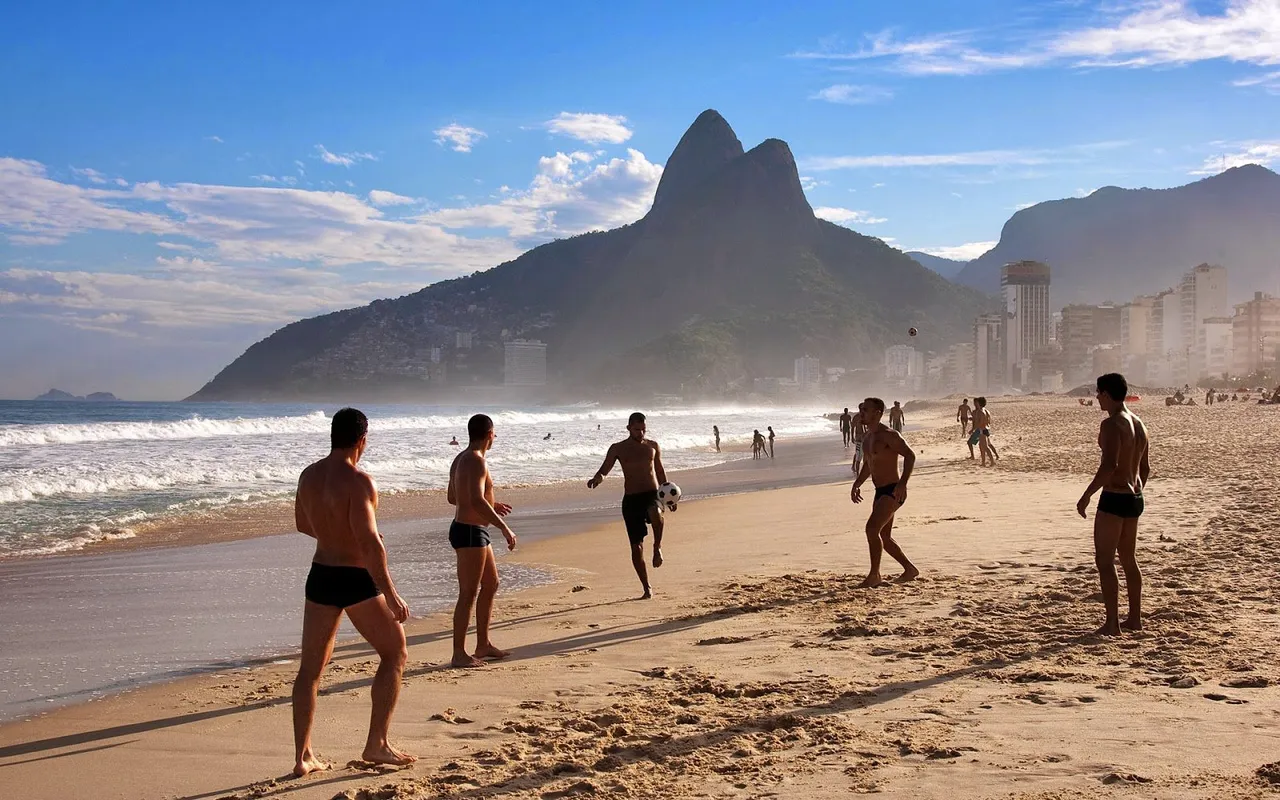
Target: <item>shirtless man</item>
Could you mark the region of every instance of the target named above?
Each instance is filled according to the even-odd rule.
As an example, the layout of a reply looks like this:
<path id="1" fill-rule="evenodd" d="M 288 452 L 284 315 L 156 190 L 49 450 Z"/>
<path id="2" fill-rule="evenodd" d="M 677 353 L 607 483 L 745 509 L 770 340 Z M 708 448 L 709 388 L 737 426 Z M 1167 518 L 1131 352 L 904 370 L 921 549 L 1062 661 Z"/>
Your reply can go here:
<path id="1" fill-rule="evenodd" d="M 1141 631 L 1141 600 L 1142 578 L 1136 559 L 1136 541 L 1139 518 L 1144 510 L 1143 490 L 1149 480 L 1148 436 L 1144 423 L 1126 407 L 1125 400 L 1129 389 L 1123 375 L 1112 373 L 1098 377 L 1096 386 L 1098 405 L 1109 415 L 1100 425 L 1098 442 L 1102 452 L 1099 468 L 1077 504 L 1077 511 L 1084 519 L 1092 496 L 1101 489 L 1094 525 L 1095 562 L 1099 571 L 1107 621 L 1096 633 L 1108 636 L 1120 635 L 1122 629 Z M 1118 616 L 1118 579 L 1114 564 L 1117 552 L 1125 575 L 1129 607 L 1128 618 L 1121 623 Z"/>
<path id="2" fill-rule="evenodd" d="M 853 416 L 851 435 L 854 443 L 855 451 L 851 467 L 855 474 L 859 472 L 863 464 L 864 441 L 867 431 L 865 419 L 865 412 L 866 404 L 863 402 L 858 404 L 858 411 Z"/>
<path id="3" fill-rule="evenodd" d="M 980 466 L 994 465 L 994 461 L 999 458 L 994 446 L 990 439 L 990 429 L 991 413 L 986 409 L 987 402 L 985 397 L 976 397 L 972 420 L 972 429 L 967 442 L 970 452 L 970 460 L 974 459 L 974 445 L 980 446 L 981 458 Z"/>
<path id="4" fill-rule="evenodd" d="M 896 433 L 901 433 L 904 427 L 905 417 L 903 409 L 901 408 L 900 401 L 894 401 L 894 405 L 890 411 L 890 426 Z"/>
<path id="5" fill-rule="evenodd" d="M 844 447 L 848 448 L 851 442 L 852 434 L 852 416 L 848 408 L 846 407 L 840 417 L 839 422 Z"/>
<path id="6" fill-rule="evenodd" d="M 656 569 L 664 564 L 661 549 L 664 524 L 657 496 L 657 487 L 667 482 L 659 445 L 655 442 L 645 438 L 646 420 L 642 413 L 636 412 L 630 416 L 627 427 L 629 434 L 627 438 L 610 446 L 599 470 L 587 483 L 589 489 L 598 488 L 617 462 L 621 465 L 624 478 L 624 493 L 621 506 L 622 515 L 630 543 L 632 562 L 643 588 L 642 600 L 653 598 L 644 559 L 643 542 L 651 524 L 654 532 L 653 565 Z"/>
<path id="7" fill-rule="evenodd" d="M 407 652 L 403 625 L 410 611 L 397 592 L 389 575 L 386 550 L 376 525 L 377 491 L 372 479 L 356 466 L 366 447 L 367 417 L 357 409 L 343 408 L 334 414 L 331 424 L 331 454 L 302 470 L 295 499 L 296 529 L 316 539 L 316 547 L 306 585 L 300 668 L 291 694 L 296 755 L 293 775 L 300 776 L 332 767 L 315 755 L 310 741 L 320 677 L 331 656 L 338 627 L 344 610 L 354 627 L 376 651 L 380 660 L 372 685 L 372 715 L 362 760 L 378 764 L 407 765 L 417 758 L 392 747 L 388 741 L 389 723 L 398 698 Z"/>
<path id="8" fill-rule="evenodd" d="M 459 593 L 454 612 L 452 667 L 481 667 L 486 663 L 481 659 L 502 659 L 510 654 L 493 645 L 489 637 L 493 602 L 500 583 L 487 526 L 496 526 L 505 537 L 509 551 L 516 549 L 517 539 L 503 518 L 511 512 L 511 506 L 495 502 L 493 482 L 487 466 L 486 453 L 493 445 L 496 435 L 491 417 L 477 413 L 468 422 L 468 447 L 456 456 L 451 466 L 447 495 L 448 502 L 456 507 L 455 518 L 450 527 L 449 540 L 456 553 Z M 465 642 L 472 608 L 476 613 L 477 645 L 474 656 L 466 654 Z"/>
<path id="9" fill-rule="evenodd" d="M 771 426 L 767 426 L 768 434 L 767 440 L 768 442 L 768 454 L 770 459 L 774 459 L 774 444 L 776 435 Z"/>
<path id="10" fill-rule="evenodd" d="M 870 553 L 870 569 L 867 577 L 858 588 L 872 588 L 886 583 L 879 572 L 882 552 L 888 552 L 903 568 L 904 572 L 895 581 L 901 583 L 909 582 L 919 576 L 919 572 L 892 538 L 894 515 L 907 499 L 907 483 L 914 469 L 915 455 L 899 433 L 884 425 L 881 421 L 885 410 L 884 401 L 878 398 L 868 398 L 864 403 L 862 414 L 868 430 L 864 444 L 865 460 L 851 489 L 851 500 L 855 503 L 862 502 L 861 486 L 870 478 L 875 488 L 872 510 L 866 524 L 866 532 Z M 898 464 L 899 455 L 903 458 L 903 470 L 899 477 Z"/>
<path id="11" fill-rule="evenodd" d="M 957 411 L 957 420 L 961 426 L 961 434 L 963 438 L 968 432 L 968 426 L 971 414 L 968 398 L 964 398 Z"/>

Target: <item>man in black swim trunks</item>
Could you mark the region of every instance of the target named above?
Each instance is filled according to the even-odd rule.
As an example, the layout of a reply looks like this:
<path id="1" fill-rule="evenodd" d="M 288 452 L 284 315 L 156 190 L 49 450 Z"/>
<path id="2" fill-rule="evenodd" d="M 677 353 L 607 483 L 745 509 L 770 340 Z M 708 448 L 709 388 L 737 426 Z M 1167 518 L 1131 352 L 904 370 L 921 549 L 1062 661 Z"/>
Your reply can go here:
<path id="1" fill-rule="evenodd" d="M 590 490 L 600 485 L 615 463 L 621 463 L 624 479 L 624 492 L 621 509 L 631 548 L 632 563 L 643 587 L 642 599 L 653 598 L 644 560 L 643 541 L 647 534 L 649 525 L 653 526 L 654 538 L 653 567 L 658 568 L 664 563 L 661 548 L 664 525 L 661 509 L 657 496 L 658 487 L 667 482 L 659 445 L 654 441 L 645 438 L 646 420 L 642 413 L 636 412 L 630 416 L 627 427 L 629 438 L 611 445 L 599 470 L 586 484 Z"/>
<path id="2" fill-rule="evenodd" d="M 295 502 L 296 529 L 316 539 L 316 548 L 306 586 L 301 658 L 292 696 L 296 758 L 293 774 L 297 776 L 331 768 L 312 751 L 311 736 L 319 679 L 330 658 L 343 612 L 379 655 L 380 662 L 371 687 L 373 710 L 362 761 L 405 766 L 417 759 L 392 747 L 388 741 L 389 723 L 398 698 L 407 652 L 403 625 L 410 612 L 396 591 L 388 570 L 387 555 L 376 522 L 377 491 L 371 478 L 355 466 L 366 448 L 367 417 L 357 409 L 343 408 L 331 418 L 331 454 L 305 468 L 300 477 Z"/>
<path id="3" fill-rule="evenodd" d="M 1098 443 L 1102 452 L 1100 465 L 1093 479 L 1077 503 L 1077 511 L 1083 519 L 1093 494 L 1101 490 L 1094 525 L 1095 562 L 1099 571 L 1107 621 L 1096 633 L 1109 636 L 1119 635 L 1122 629 L 1136 631 L 1141 629 L 1141 600 L 1142 578 L 1136 559 L 1136 541 L 1139 518 L 1144 510 L 1143 490 L 1149 479 L 1148 435 L 1144 423 L 1126 407 L 1125 400 L 1129 389 L 1123 375 L 1112 373 L 1098 377 L 1096 386 L 1098 404 L 1108 415 L 1100 425 Z M 1128 618 L 1121 623 L 1118 614 L 1119 583 L 1114 564 L 1117 552 L 1125 575 L 1129 609 Z"/>
<path id="4" fill-rule="evenodd" d="M 842 435 L 843 447 L 848 448 L 851 442 L 852 428 L 852 416 L 847 406 L 839 418 L 839 424 Z"/>
<path id="5" fill-rule="evenodd" d="M 509 550 L 516 549 L 517 539 L 503 518 L 511 512 L 511 505 L 495 502 L 493 482 L 487 465 L 486 454 L 496 438 L 493 422 L 487 415 L 476 414 L 468 422 L 468 447 L 456 457 L 451 465 L 447 501 L 457 509 L 449 531 L 449 540 L 456 553 L 459 594 L 453 617 L 453 651 L 451 665 L 455 667 L 480 667 L 486 665 L 484 659 L 502 659 L 510 654 L 494 646 L 489 637 L 493 603 L 500 582 L 487 526 L 496 526 L 504 535 Z M 465 648 L 466 635 L 473 607 L 476 613 L 477 645 L 474 655 L 469 655 Z"/>
<path id="6" fill-rule="evenodd" d="M 881 422 L 886 408 L 881 398 L 867 398 L 861 408 L 862 417 L 868 431 L 863 444 L 863 462 L 851 490 L 851 499 L 855 504 L 862 501 L 861 486 L 870 478 L 876 488 L 872 509 L 866 524 L 866 532 L 870 553 L 870 569 L 867 577 L 858 588 L 872 588 L 886 583 L 880 572 L 882 552 L 886 552 L 903 566 L 904 572 L 894 582 L 905 583 L 914 579 L 920 574 L 892 537 L 895 513 L 907 500 L 907 484 L 914 467 L 915 455 L 900 434 Z M 903 457 L 903 469 L 900 477 L 898 470 L 898 457 Z"/>

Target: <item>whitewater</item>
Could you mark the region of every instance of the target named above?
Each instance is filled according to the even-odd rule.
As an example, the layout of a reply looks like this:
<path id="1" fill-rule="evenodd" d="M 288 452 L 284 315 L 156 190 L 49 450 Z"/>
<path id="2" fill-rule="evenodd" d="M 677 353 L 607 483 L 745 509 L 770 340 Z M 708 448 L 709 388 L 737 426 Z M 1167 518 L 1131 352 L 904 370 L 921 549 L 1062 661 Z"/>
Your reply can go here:
<path id="1" fill-rule="evenodd" d="M 329 420 L 336 407 L 278 404 L 98 403 L 5 402 L 0 402 L 0 557 L 50 554 L 78 549 L 99 540 L 131 537 L 139 523 L 235 505 L 270 502 L 291 496 L 300 469 L 327 452 Z M 369 447 L 360 465 L 389 493 L 443 488 L 456 448 L 448 443 L 454 435 L 465 443 L 467 418 L 477 411 L 493 416 L 498 438 L 489 460 L 496 480 L 500 485 L 536 485 L 589 477 L 598 466 L 609 443 L 622 438 L 630 408 L 462 408 L 454 406 L 362 406 L 370 418 Z M 712 424 L 720 427 L 723 445 L 749 442 L 753 430 L 772 425 L 781 441 L 832 430 L 833 424 L 816 408 L 718 406 L 646 410 L 650 435 L 662 445 L 665 465 L 672 470 L 716 464 L 732 456 L 713 452 Z"/>

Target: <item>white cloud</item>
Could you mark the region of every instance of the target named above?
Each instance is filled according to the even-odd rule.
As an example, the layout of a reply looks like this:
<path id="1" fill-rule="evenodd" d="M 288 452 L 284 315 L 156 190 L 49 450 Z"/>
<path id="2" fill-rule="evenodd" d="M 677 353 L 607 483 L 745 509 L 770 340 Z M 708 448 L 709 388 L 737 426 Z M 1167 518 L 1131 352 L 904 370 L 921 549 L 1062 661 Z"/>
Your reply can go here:
<path id="1" fill-rule="evenodd" d="M 368 192 L 367 196 L 370 203 L 378 207 L 402 205 L 409 205 L 417 202 L 415 198 L 405 196 L 382 190 L 375 189 Z"/>
<path id="2" fill-rule="evenodd" d="M 464 126 L 455 122 L 434 131 L 436 143 L 443 146 L 450 145 L 455 152 L 470 153 L 473 146 L 479 139 L 488 137 L 486 133 L 478 129 Z"/>
<path id="3" fill-rule="evenodd" d="M 356 163 L 363 160 L 378 160 L 375 156 L 366 152 L 356 152 L 340 154 L 336 154 L 329 151 L 321 144 L 317 144 L 315 147 L 318 153 L 318 157 L 325 163 L 342 166 L 348 168 L 352 166 Z"/>
<path id="4" fill-rule="evenodd" d="M 551 132 L 568 136 L 590 144 L 608 143 L 620 144 L 631 138 L 632 132 L 627 126 L 627 120 L 625 116 L 594 113 L 583 113 L 561 112 L 557 117 L 544 123 Z"/>
<path id="5" fill-rule="evenodd" d="M 814 209 L 814 214 L 820 218 L 838 224 L 847 226 L 851 224 L 878 224 L 888 221 L 887 218 L 875 217 L 867 212 L 838 207 L 819 207 Z"/>
<path id="6" fill-rule="evenodd" d="M 799 179 L 803 190 L 808 191 L 821 186 L 829 185 L 829 181 L 819 180 L 811 176 L 800 175 Z"/>
<path id="7" fill-rule="evenodd" d="M 1259 87 L 1272 94 L 1280 94 L 1280 71 L 1272 71 L 1232 81 L 1232 85 L 1238 87 Z"/>
<path id="8" fill-rule="evenodd" d="M 812 100 L 822 100 L 830 103 L 852 105 L 871 104 L 891 99 L 893 95 L 892 90 L 883 87 L 842 84 L 836 84 L 822 89 L 809 96 Z"/>
<path id="9" fill-rule="evenodd" d="M 1275 0 L 1227 0 L 1218 13 L 1200 13 L 1189 0 L 1145 0 L 1103 6 L 1101 24 L 1063 29 L 989 44 L 977 41 L 977 34 L 969 31 L 928 34 L 922 37 L 899 39 L 890 30 L 867 37 L 862 46 L 849 52 L 829 49 L 794 53 L 792 57 L 836 62 L 887 60 L 896 71 L 912 75 L 968 75 L 1004 70 L 1062 65 L 1072 67 L 1144 67 L 1182 65 L 1214 59 L 1263 66 L 1280 65 L 1280 4 Z"/>
<path id="10" fill-rule="evenodd" d="M 1037 204 L 1036 202 L 1027 202 L 1023 203 L 1016 204 L 1013 210 L 1016 212 L 1024 209 L 1029 208 Z"/>
<path id="11" fill-rule="evenodd" d="M 224 140 L 220 137 L 216 135 L 205 136 L 205 140 L 220 144 L 224 143 Z"/>
<path id="12" fill-rule="evenodd" d="M 928 247 L 916 248 L 916 250 L 938 257 L 961 261 L 968 261 L 979 257 L 998 245 L 998 241 L 985 241 L 983 242 L 972 242 L 959 245 L 943 247 Z"/>
<path id="13" fill-rule="evenodd" d="M 103 184 L 107 183 L 107 177 L 100 172 L 91 168 L 78 168 L 72 167 L 71 172 L 76 175 L 85 179 L 94 184 Z"/>
<path id="14" fill-rule="evenodd" d="M 254 180 L 264 183 L 291 186 L 296 185 L 297 181 L 296 177 L 287 175 L 279 177 L 264 174 L 249 176 Z"/>
<path id="15" fill-rule="evenodd" d="M 1002 149 L 948 153 L 922 154 L 892 154 L 857 156 L 816 157 L 805 159 L 800 163 L 804 169 L 814 171 L 827 171 L 841 169 L 958 167 L 995 167 L 1026 166 L 1083 161 L 1096 152 L 1124 147 L 1131 143 L 1122 141 L 1109 141 L 1070 146 L 1056 149 Z M 879 188 L 884 184 L 876 184 L 871 188 Z"/>
<path id="16" fill-rule="evenodd" d="M 1228 144 L 1223 142 L 1223 152 L 1206 158 L 1201 167 L 1191 171 L 1191 175 L 1214 175 L 1231 168 L 1252 164 L 1269 167 L 1280 162 L 1280 140 L 1273 141 L 1253 141 Z M 1232 152 L 1226 152 L 1229 148 Z"/>

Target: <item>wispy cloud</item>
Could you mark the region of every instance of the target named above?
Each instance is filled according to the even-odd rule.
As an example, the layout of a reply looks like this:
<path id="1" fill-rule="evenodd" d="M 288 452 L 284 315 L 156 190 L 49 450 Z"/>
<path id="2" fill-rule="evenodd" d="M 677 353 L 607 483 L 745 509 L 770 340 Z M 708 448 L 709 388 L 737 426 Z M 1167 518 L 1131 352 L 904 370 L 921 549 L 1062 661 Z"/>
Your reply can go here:
<path id="1" fill-rule="evenodd" d="M 857 224 L 869 225 L 887 222 L 887 218 L 877 217 L 867 212 L 839 207 L 819 207 L 814 209 L 814 214 L 820 218 L 838 224 L 846 226 Z"/>
<path id="2" fill-rule="evenodd" d="M 884 87 L 843 84 L 836 84 L 822 89 L 810 95 L 810 99 L 823 101 L 835 104 L 854 105 L 872 104 L 888 100 L 894 96 L 892 90 Z"/>
<path id="3" fill-rule="evenodd" d="M 100 172 L 92 168 L 78 168 L 72 167 L 71 172 L 79 177 L 83 178 L 94 184 L 103 184 L 107 183 L 107 177 Z"/>
<path id="4" fill-rule="evenodd" d="M 1081 161 L 1100 151 L 1121 148 L 1131 143 L 1120 141 L 1091 143 L 1054 149 L 1003 149 L 927 154 L 893 154 L 813 157 L 802 160 L 801 167 L 811 171 L 826 171 L 842 169 L 957 167 L 991 167 L 1028 166 Z"/>
<path id="5" fill-rule="evenodd" d="M 478 129 L 461 125 L 455 122 L 438 129 L 433 132 L 436 137 L 435 141 L 442 146 L 450 146 L 453 151 L 467 153 L 471 152 L 473 145 L 480 139 L 488 137 L 486 133 Z"/>
<path id="6" fill-rule="evenodd" d="M 220 137 L 216 135 L 212 135 L 204 137 L 206 141 L 208 141 L 220 144 L 224 143 L 224 140 Z"/>
<path id="7" fill-rule="evenodd" d="M 366 160 L 376 161 L 378 159 L 373 155 L 366 152 L 356 152 L 337 154 L 331 152 L 321 144 L 317 144 L 315 148 L 321 161 L 328 164 L 341 166 L 349 168 L 359 161 Z"/>
<path id="8" fill-rule="evenodd" d="M 610 143 L 621 144 L 631 138 L 632 132 L 627 125 L 626 116 L 595 113 L 562 112 L 544 124 L 551 132 L 571 137 L 590 144 Z"/>
<path id="9" fill-rule="evenodd" d="M 1102 23 L 995 41 L 989 32 L 985 40 L 975 31 L 948 32 L 901 38 L 889 30 L 867 37 L 858 48 L 847 50 L 828 48 L 792 53 L 792 57 L 833 62 L 884 61 L 895 71 L 910 75 L 968 75 L 1025 68 L 1060 66 L 1083 68 L 1116 67 L 1132 68 L 1182 65 L 1214 59 L 1265 67 L 1280 64 L 1280 2 L 1276 0 L 1227 0 L 1217 13 L 1201 13 L 1189 0 L 1146 0 L 1113 4 L 1104 8 Z"/>
<path id="10" fill-rule="evenodd" d="M 961 261 L 968 261 L 976 258 L 986 253 L 997 245 L 998 241 L 980 241 L 951 246 L 915 248 L 917 251 L 943 258 Z"/>
<path id="11" fill-rule="evenodd" d="M 1238 87 L 1258 87 L 1272 94 L 1280 94 L 1280 71 L 1272 71 L 1234 80 L 1231 85 Z"/>
<path id="12" fill-rule="evenodd" d="M 1219 143 L 1221 151 L 1220 153 L 1206 158 L 1200 167 L 1189 173 L 1193 175 L 1214 175 L 1231 168 L 1252 164 L 1269 167 L 1280 163 L 1280 139 L 1271 141 L 1253 141 L 1229 143 Z"/>
<path id="13" fill-rule="evenodd" d="M 251 179 L 260 182 L 270 184 L 277 184 L 289 186 L 297 185 L 297 178 L 293 176 L 283 176 L 279 177 L 263 174 L 251 176 Z"/>
<path id="14" fill-rule="evenodd" d="M 389 206 L 408 205 L 416 203 L 416 199 L 387 191 L 374 189 L 368 192 L 367 196 L 370 203 L 379 207 Z"/>

